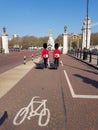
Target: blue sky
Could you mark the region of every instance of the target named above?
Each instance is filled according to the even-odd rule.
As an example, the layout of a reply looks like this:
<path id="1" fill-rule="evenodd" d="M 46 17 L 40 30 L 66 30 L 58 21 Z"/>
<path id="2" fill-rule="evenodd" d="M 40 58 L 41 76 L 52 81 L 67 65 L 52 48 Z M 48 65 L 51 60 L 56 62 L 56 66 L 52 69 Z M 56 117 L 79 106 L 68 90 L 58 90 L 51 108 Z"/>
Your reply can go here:
<path id="1" fill-rule="evenodd" d="M 16 34 L 20 36 L 21 37 L 27 35 L 31 36 L 32 35 L 37 37 L 41 37 L 48 36 L 49 34 L 49 30 L 52 29 L 53 33 L 53 38 L 55 39 L 58 35 L 63 33 L 64 31 L 64 26 L 67 25 L 67 32 L 70 33 L 81 33 L 81 29 L 83 24 L 83 21 L 86 16 L 86 4 L 87 0 L 0 0 L 0 34 L 2 34 L 2 28 L 5 26 L 7 28 L 7 32 L 10 38 L 14 34 Z M 96 23 L 98 23 L 98 0 L 89 0 L 89 16 L 91 19 L 91 24 Z M 98 32 L 98 25 L 92 27 L 92 32 Z"/>

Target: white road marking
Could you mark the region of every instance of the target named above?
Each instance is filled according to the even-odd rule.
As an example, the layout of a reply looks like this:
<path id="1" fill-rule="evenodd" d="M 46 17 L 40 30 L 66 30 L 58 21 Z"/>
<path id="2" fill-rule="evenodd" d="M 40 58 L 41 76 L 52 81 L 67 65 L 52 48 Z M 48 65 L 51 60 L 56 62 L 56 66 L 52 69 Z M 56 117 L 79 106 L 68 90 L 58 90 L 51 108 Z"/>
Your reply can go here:
<path id="1" fill-rule="evenodd" d="M 94 99 L 98 99 L 98 95 L 81 95 L 75 94 L 75 93 L 72 86 L 66 71 L 64 70 L 65 77 L 67 81 L 71 94 L 73 98 L 83 98 Z"/>
<path id="2" fill-rule="evenodd" d="M 13 121 L 13 124 L 17 126 L 22 124 L 25 120 L 26 119 L 30 120 L 31 118 L 35 116 L 39 116 L 38 121 L 38 125 L 42 127 L 45 126 L 47 126 L 50 120 L 50 111 L 47 107 L 46 104 L 47 100 L 45 99 L 41 101 L 35 100 L 36 99 L 40 97 L 38 96 L 34 96 L 36 97 L 33 97 L 31 101 L 28 105 L 27 107 L 24 107 L 19 110 L 15 117 Z M 37 104 L 40 105 L 38 107 L 34 107 L 36 103 Z M 44 123 L 43 121 L 42 121 L 44 117 L 45 117 Z"/>
<path id="3" fill-rule="evenodd" d="M 64 66 L 62 60 L 60 62 L 61 66 Z"/>

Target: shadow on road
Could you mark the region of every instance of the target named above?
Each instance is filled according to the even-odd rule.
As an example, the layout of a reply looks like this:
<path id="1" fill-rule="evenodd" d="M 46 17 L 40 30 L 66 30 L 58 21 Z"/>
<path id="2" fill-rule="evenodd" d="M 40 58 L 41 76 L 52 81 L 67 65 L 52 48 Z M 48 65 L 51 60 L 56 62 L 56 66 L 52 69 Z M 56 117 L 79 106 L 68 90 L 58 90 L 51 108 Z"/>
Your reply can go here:
<path id="1" fill-rule="evenodd" d="M 35 66 L 36 64 L 35 68 L 38 69 L 44 69 L 44 64 L 42 63 L 38 63 L 34 62 Z"/>
<path id="2" fill-rule="evenodd" d="M 65 64 L 64 65 L 66 66 L 77 69 L 91 73 L 98 75 L 98 72 L 96 72 L 86 69 L 84 69 L 77 67 Z"/>
<path id="3" fill-rule="evenodd" d="M 8 115 L 7 111 L 5 111 L 0 119 L 0 125 L 2 125 L 8 117 Z"/>
<path id="4" fill-rule="evenodd" d="M 97 80 L 93 80 L 89 78 L 78 74 L 74 74 L 74 76 L 75 76 L 82 79 L 83 81 L 84 82 L 88 84 L 90 84 L 96 88 L 98 89 L 98 81 Z"/>

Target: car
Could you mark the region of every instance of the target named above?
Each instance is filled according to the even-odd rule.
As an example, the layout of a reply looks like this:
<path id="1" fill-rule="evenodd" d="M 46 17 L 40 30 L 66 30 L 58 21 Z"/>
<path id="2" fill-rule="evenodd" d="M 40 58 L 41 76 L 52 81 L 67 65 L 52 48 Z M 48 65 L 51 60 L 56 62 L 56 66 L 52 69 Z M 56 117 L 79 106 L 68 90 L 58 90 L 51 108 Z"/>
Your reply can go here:
<path id="1" fill-rule="evenodd" d="M 91 50 L 91 54 L 98 55 L 98 49 L 96 48 Z"/>

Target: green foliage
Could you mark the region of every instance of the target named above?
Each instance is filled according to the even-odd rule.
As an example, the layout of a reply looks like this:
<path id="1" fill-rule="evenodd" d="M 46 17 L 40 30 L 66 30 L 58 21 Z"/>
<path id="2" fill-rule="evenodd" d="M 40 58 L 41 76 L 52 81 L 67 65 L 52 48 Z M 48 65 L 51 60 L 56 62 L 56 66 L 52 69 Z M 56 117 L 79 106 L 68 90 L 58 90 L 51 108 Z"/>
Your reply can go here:
<path id="1" fill-rule="evenodd" d="M 98 45 L 98 33 L 92 33 L 91 36 L 91 45 Z"/>
<path id="2" fill-rule="evenodd" d="M 47 42 L 48 41 L 48 37 L 40 37 L 40 38 L 33 36 L 23 36 L 22 38 L 16 37 L 18 38 L 13 38 L 10 40 L 9 41 L 9 46 L 11 46 L 11 47 L 18 44 L 21 48 L 22 45 L 22 48 L 26 48 L 30 47 L 34 46 L 32 47 L 38 46 L 42 46 L 44 42 Z"/>
<path id="3" fill-rule="evenodd" d="M 48 36 L 37 38 L 39 37 L 31 36 L 24 36 L 20 38 L 19 37 L 13 38 L 10 40 L 9 41 L 9 46 L 15 46 L 13 45 L 17 44 L 21 47 L 22 45 L 22 48 L 27 48 L 33 46 L 33 47 L 38 46 L 42 46 L 43 44 L 44 43 L 48 41 L 49 37 Z M 91 36 L 91 44 L 96 45 L 98 45 L 98 33 L 92 33 Z M 63 45 L 63 38 L 61 33 L 55 40 L 55 43 L 60 43 L 58 44 Z M 75 41 L 72 41 L 73 45 L 71 46 L 76 47 L 77 41 L 73 40 Z M 81 37 L 80 41 L 79 39 L 79 44 L 82 44 L 82 38 L 82 34 L 79 34 Z M 68 38 L 69 44 L 70 42 L 70 38 Z M 0 43 L 2 39 L 1 38 L 0 36 Z"/>
<path id="4" fill-rule="evenodd" d="M 63 38 L 61 34 L 55 39 L 55 43 L 60 43 L 58 44 L 63 45 Z"/>
<path id="5" fill-rule="evenodd" d="M 72 48 L 75 48 L 73 49 L 77 48 L 77 42 L 72 42 Z"/>

